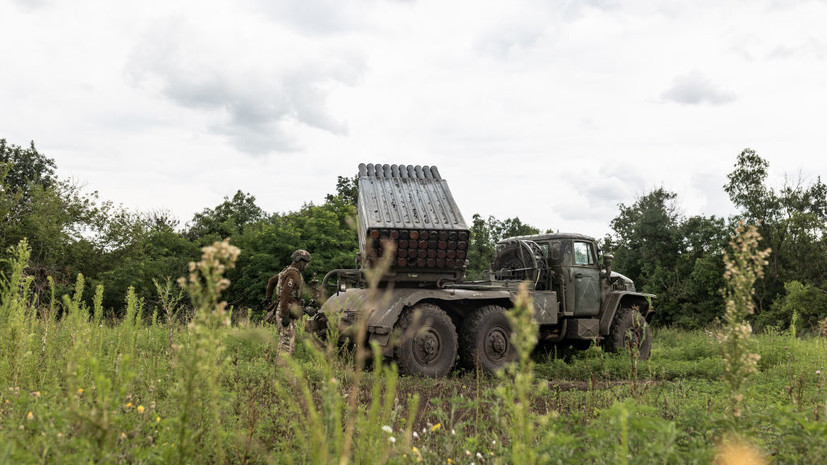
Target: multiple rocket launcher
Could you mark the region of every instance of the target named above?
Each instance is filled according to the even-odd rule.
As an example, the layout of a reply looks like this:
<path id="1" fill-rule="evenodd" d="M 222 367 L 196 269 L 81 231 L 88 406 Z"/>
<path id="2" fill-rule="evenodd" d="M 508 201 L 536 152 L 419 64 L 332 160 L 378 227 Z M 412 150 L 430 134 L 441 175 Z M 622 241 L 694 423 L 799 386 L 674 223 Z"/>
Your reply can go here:
<path id="1" fill-rule="evenodd" d="M 465 272 L 469 244 L 469 230 L 447 185 L 435 167 L 406 165 L 360 164 L 358 179 L 358 212 L 360 250 L 363 267 L 373 267 L 389 248 L 393 251 L 391 255 L 391 271 L 409 276 L 416 276 L 418 281 L 458 278 Z"/>
<path id="2" fill-rule="evenodd" d="M 440 230 L 400 230 L 372 229 L 367 232 L 370 240 L 366 255 L 369 264 L 374 263 L 377 258 L 384 256 L 385 250 L 389 247 L 393 249 L 391 265 L 399 267 L 438 268 L 464 268 L 467 255 L 468 243 L 468 233 L 463 231 L 459 232 Z"/>

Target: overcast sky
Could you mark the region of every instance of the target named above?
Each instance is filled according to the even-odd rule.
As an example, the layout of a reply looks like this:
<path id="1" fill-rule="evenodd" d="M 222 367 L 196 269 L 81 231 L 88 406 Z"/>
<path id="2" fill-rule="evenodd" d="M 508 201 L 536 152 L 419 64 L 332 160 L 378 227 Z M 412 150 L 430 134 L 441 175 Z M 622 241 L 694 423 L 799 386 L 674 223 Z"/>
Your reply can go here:
<path id="1" fill-rule="evenodd" d="M 770 162 L 772 182 L 780 187 L 786 174 L 811 180 L 827 173 L 827 1 L 534 1 L 244 0 L 224 1 L 0 0 L 0 137 L 23 146 L 33 139 L 39 150 L 57 161 L 60 177 L 71 177 L 107 199 L 136 210 L 168 209 L 183 222 L 240 189 L 253 195 L 265 211 L 291 212 L 334 191 L 337 175 L 355 176 L 359 162 L 437 165 L 469 223 L 473 213 L 504 218 L 517 216 L 536 227 L 604 236 L 619 208 L 659 185 L 677 193 L 684 214 L 727 215 L 734 211 L 722 188 L 739 152 L 749 146 Z"/>

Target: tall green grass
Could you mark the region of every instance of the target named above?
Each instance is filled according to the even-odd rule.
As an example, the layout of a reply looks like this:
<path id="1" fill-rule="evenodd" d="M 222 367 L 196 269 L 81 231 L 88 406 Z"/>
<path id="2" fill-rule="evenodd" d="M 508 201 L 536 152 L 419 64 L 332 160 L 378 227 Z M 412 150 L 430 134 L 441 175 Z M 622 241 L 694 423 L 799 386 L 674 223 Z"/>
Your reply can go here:
<path id="1" fill-rule="evenodd" d="M 370 346 L 339 347 L 330 340 L 319 343 L 299 329 L 296 354 L 288 359 L 278 357 L 276 328 L 246 324 L 231 326 L 231 311 L 221 299 L 223 271 L 232 265 L 234 250 L 229 244 L 215 244 L 184 279 L 184 297 L 174 300 L 178 290 L 159 285 L 165 308 L 149 308 L 130 291 L 124 298 L 123 320 L 105 320 L 100 288 L 92 295 L 82 295 L 82 276 L 70 296 L 58 296 L 48 292 L 42 302 L 32 293 L 26 273 L 29 249 L 23 242 L 6 254 L 8 273 L 0 283 L 0 463 L 359 463 L 585 463 L 590 464 L 711 463 L 729 430 L 731 387 L 723 380 L 725 345 L 718 341 L 716 330 L 691 332 L 654 329 L 652 359 L 638 364 L 635 388 L 632 362 L 627 354 L 608 354 L 595 347 L 579 352 L 560 347 L 533 348 L 531 321 L 525 296 L 513 313 L 521 361 L 497 377 L 460 370 L 441 380 L 403 377 Z M 820 463 L 827 454 L 827 391 L 821 371 L 827 370 L 826 341 L 777 332 L 751 336 L 752 350 L 761 357 L 750 383 L 742 385 L 744 415 L 737 431 L 749 438 L 757 454 L 774 463 Z M 193 315 L 180 324 L 174 314 Z"/>

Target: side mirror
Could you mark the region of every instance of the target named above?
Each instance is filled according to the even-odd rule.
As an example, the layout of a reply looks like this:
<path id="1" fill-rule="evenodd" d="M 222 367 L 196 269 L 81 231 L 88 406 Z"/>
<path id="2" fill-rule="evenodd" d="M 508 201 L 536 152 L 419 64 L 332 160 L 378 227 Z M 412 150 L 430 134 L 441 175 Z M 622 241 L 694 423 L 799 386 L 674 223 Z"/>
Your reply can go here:
<path id="1" fill-rule="evenodd" d="M 604 264 L 605 274 L 607 278 L 611 276 L 611 265 L 613 261 L 613 255 L 609 254 L 604 254 L 603 256 L 603 260 Z"/>

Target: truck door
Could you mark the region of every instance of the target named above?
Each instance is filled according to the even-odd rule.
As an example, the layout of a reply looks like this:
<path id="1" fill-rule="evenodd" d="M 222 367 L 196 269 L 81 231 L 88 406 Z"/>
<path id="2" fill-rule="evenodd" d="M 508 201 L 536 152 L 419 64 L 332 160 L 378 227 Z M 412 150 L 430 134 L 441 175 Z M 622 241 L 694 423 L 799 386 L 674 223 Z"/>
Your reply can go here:
<path id="1" fill-rule="evenodd" d="M 574 240 L 573 249 L 572 265 L 569 269 L 570 281 L 574 283 L 574 313 L 576 317 L 593 316 L 598 315 L 600 307 L 600 269 L 597 263 L 594 246 L 591 242 Z"/>

